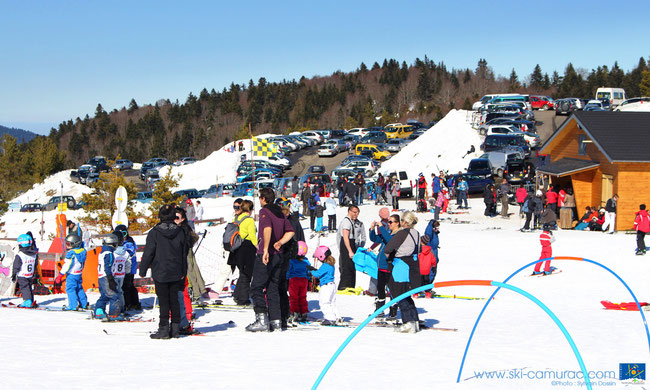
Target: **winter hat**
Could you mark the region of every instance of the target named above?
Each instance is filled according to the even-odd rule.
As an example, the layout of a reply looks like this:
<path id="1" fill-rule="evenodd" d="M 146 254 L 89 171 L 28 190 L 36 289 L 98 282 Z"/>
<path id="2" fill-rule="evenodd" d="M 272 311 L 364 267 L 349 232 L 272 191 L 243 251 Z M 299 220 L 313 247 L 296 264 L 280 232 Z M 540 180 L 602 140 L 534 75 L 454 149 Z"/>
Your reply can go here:
<path id="1" fill-rule="evenodd" d="M 605 208 L 602 208 L 598 211 L 601 213 L 605 213 L 606 212 Z"/>
<path id="2" fill-rule="evenodd" d="M 542 196 L 542 192 L 541 190 L 537 190 L 536 192 L 536 196 Z"/>
<path id="3" fill-rule="evenodd" d="M 419 173 L 418 177 L 423 177 L 423 173 Z"/>
<path id="4" fill-rule="evenodd" d="M 379 217 L 382 219 L 388 219 L 390 215 L 390 210 L 386 207 L 382 207 L 379 211 Z"/>

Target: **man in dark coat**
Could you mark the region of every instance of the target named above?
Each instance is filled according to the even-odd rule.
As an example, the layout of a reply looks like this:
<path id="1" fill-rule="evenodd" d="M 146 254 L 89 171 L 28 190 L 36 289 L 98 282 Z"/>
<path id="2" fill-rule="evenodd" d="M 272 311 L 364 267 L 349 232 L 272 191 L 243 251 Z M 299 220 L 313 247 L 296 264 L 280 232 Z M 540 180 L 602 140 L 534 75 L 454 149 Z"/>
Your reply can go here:
<path id="1" fill-rule="evenodd" d="M 146 244 L 139 270 L 140 277 L 145 277 L 149 268 L 151 268 L 157 296 L 160 304 L 158 333 L 151 334 L 151 338 L 160 339 L 167 339 L 171 337 L 179 337 L 180 323 L 180 307 L 178 297 L 179 292 L 184 290 L 184 283 L 187 273 L 187 257 L 189 249 L 187 236 L 183 229 L 174 222 L 176 215 L 176 206 L 168 204 L 162 207 L 159 212 L 160 223 L 155 226 L 147 235 Z M 171 310 L 171 332 L 169 320 Z"/>

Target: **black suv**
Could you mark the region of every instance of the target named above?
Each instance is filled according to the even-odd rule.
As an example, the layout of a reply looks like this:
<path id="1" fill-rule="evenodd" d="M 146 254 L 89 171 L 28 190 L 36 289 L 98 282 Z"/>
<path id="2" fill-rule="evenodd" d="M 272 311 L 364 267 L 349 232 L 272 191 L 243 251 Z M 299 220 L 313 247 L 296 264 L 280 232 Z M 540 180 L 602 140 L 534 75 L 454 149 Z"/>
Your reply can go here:
<path id="1" fill-rule="evenodd" d="M 97 168 L 98 172 L 109 172 L 110 168 L 107 164 L 106 159 L 102 156 L 96 156 L 92 158 L 85 164 L 90 165 L 91 165 Z"/>
<path id="2" fill-rule="evenodd" d="M 560 99 L 555 101 L 555 115 L 567 115 L 574 111 L 578 110 L 578 108 L 576 104 L 574 99 Z"/>

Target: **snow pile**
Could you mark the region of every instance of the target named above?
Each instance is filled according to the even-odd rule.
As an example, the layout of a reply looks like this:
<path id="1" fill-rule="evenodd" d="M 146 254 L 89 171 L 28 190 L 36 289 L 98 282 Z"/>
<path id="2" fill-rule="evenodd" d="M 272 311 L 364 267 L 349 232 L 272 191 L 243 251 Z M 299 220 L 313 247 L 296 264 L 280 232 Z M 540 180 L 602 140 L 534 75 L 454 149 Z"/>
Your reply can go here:
<path id="1" fill-rule="evenodd" d="M 386 172 L 398 170 L 405 170 L 411 178 L 415 178 L 421 171 L 428 178 L 432 172 L 437 174 L 441 170 L 453 173 L 466 170 L 470 160 L 482 154 L 479 149 L 482 139 L 466 120 L 467 110 L 451 110 L 441 121 L 403 149 L 382 165 L 381 171 Z M 466 156 L 472 145 L 475 147 L 476 152 Z"/>
<path id="2" fill-rule="evenodd" d="M 73 196 L 78 202 L 83 194 L 93 191 L 87 186 L 76 183 L 70 180 L 70 174 L 71 170 L 65 170 L 45 178 L 43 182 L 34 185 L 31 189 L 12 200 L 21 202 L 21 204 L 32 203 L 40 203 L 45 204 L 53 196 L 57 196 L 61 195 L 61 185 L 63 185 L 63 196 Z"/>
<path id="3" fill-rule="evenodd" d="M 170 168 L 173 175 L 182 175 L 177 188 L 174 189 L 188 189 L 193 188 L 198 190 L 205 189 L 217 183 L 234 183 L 236 180 L 236 170 L 242 159 L 242 155 L 251 152 L 251 139 L 243 140 L 243 151 L 239 151 L 238 144 L 238 140 L 234 151 L 231 151 L 233 147 L 232 143 L 227 144 L 204 159 L 188 165 L 163 167 L 159 171 L 160 176 L 164 176 Z M 263 138 L 270 135 L 261 135 L 256 137 Z"/>

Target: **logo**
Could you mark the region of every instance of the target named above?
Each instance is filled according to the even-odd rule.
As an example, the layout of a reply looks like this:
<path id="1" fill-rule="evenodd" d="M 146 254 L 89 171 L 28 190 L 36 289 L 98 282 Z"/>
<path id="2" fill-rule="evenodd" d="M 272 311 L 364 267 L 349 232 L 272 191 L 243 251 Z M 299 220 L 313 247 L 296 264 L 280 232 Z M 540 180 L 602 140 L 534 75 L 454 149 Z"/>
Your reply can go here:
<path id="1" fill-rule="evenodd" d="M 637 381 L 646 379 L 646 370 L 645 363 L 619 363 L 619 380 L 632 380 Z"/>

